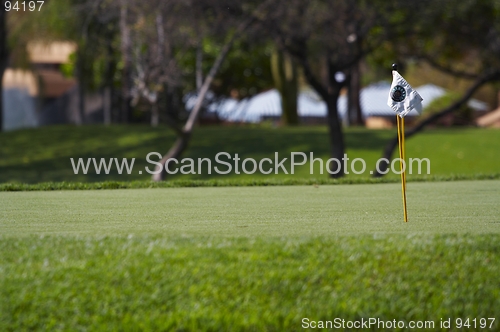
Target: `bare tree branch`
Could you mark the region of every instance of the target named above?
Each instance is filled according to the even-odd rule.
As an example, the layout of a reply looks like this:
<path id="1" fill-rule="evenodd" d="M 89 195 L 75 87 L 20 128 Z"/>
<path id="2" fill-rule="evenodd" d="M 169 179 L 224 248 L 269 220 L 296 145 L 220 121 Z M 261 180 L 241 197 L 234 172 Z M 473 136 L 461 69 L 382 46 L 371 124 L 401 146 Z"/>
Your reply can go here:
<path id="1" fill-rule="evenodd" d="M 255 19 L 251 18 L 238 26 L 238 27 L 231 37 L 222 48 L 205 79 L 198 94 L 196 102 L 185 125 L 183 130 L 186 132 L 191 132 L 195 123 L 198 119 L 203 102 L 210 86 L 215 76 L 227 54 L 231 48 L 235 40 L 239 37 L 240 33 L 246 29 Z"/>
<path id="2" fill-rule="evenodd" d="M 455 69 L 450 66 L 444 65 L 440 63 L 432 57 L 427 55 L 421 55 L 417 57 L 428 63 L 433 67 L 437 69 L 450 75 L 467 79 L 477 79 L 478 75 L 474 73 L 458 70 Z"/>

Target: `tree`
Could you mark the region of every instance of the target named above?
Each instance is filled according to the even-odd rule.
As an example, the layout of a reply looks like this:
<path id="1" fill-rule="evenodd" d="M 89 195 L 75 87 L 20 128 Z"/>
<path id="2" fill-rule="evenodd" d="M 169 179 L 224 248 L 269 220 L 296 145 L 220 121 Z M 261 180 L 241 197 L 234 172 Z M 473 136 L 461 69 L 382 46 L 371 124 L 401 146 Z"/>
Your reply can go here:
<path id="1" fill-rule="evenodd" d="M 252 33 L 248 29 L 246 33 L 241 35 L 234 43 L 230 53 L 229 53 L 218 72 L 210 89 L 214 96 L 215 101 L 229 97 L 239 100 L 247 100 L 259 93 L 272 87 L 273 85 L 273 80 L 270 63 L 270 57 L 272 53 L 273 47 L 271 40 L 265 39 L 260 35 Z M 203 72 L 208 71 L 213 60 L 217 57 L 219 50 L 217 46 L 221 42 L 214 41 L 207 37 L 203 42 Z M 183 65 L 192 65 L 193 60 L 186 56 L 188 62 Z"/>
<path id="2" fill-rule="evenodd" d="M 3 129 L 3 86 L 2 81 L 4 72 L 7 66 L 8 59 L 7 36 L 7 27 L 6 20 L 7 12 L 5 9 L 5 1 L 1 1 L 0 18 L 0 131 L 4 130 Z"/>
<path id="3" fill-rule="evenodd" d="M 358 64 L 353 65 L 348 72 L 347 79 L 347 113 L 348 121 L 349 125 L 364 125 L 364 120 L 362 115 L 362 111 L 360 101 L 361 80 L 360 63 L 356 63 Z"/>
<path id="4" fill-rule="evenodd" d="M 130 59 L 134 65 L 131 71 L 132 87 L 129 93 L 133 97 L 131 104 L 136 105 L 141 98 L 147 101 L 151 109 L 150 123 L 154 127 L 158 125 L 160 121 L 160 112 L 158 103 L 160 95 L 164 90 L 166 85 L 175 85 L 179 75 L 172 56 L 169 45 L 169 31 L 173 27 L 164 23 L 163 12 L 170 10 L 168 7 L 164 9 L 165 5 L 157 4 L 162 9 L 155 12 L 147 9 L 140 12 L 135 28 L 131 30 L 130 44 L 133 49 L 131 59 Z M 166 31 L 166 27 L 170 29 Z"/>
<path id="5" fill-rule="evenodd" d="M 255 17 L 268 7 L 271 2 L 270 0 L 264 2 L 255 7 L 249 7 L 244 4 L 240 7 L 241 3 L 230 2 L 226 3 L 219 1 L 212 2 L 207 0 L 207 2 L 198 1 L 192 4 L 190 9 L 192 10 L 192 6 L 201 6 L 203 15 L 195 17 L 191 24 L 198 24 L 201 17 L 210 21 L 205 26 L 211 26 L 215 35 L 224 37 L 217 56 L 213 62 L 208 73 L 203 76 L 203 83 L 199 89 L 194 107 L 190 112 L 189 116 L 183 127 L 171 123 L 171 125 L 177 135 L 177 140 L 167 153 L 160 161 L 152 178 L 155 181 L 165 180 L 167 174 L 166 170 L 169 160 L 174 159 L 178 159 L 188 146 L 194 127 L 200 115 L 205 98 L 216 75 L 236 40 L 242 36 L 243 32 L 247 30 L 255 20 Z M 246 16 L 241 14 L 246 12 Z M 229 11 L 230 16 L 226 15 Z M 199 42 L 194 44 L 198 46 Z M 192 12 L 196 13 L 196 9 Z M 227 33 L 220 33 L 223 31 Z"/>
<path id="6" fill-rule="evenodd" d="M 456 76 L 474 81 L 460 99 L 442 110 L 423 119 L 406 133 L 406 137 L 409 138 L 419 133 L 427 126 L 435 122 L 446 115 L 460 110 L 480 87 L 491 82 L 500 82 L 500 2 L 492 0 L 480 0 L 458 3 L 448 0 L 441 0 L 433 5 L 431 9 L 421 12 L 419 28 L 414 35 L 406 39 L 406 43 L 399 44 L 396 52 L 404 56 L 410 55 L 428 63 L 441 71 Z M 387 144 L 383 151 L 382 157 L 389 161 L 397 144 L 397 137 L 393 137 Z M 381 177 L 387 172 L 389 162 L 380 162 L 378 170 L 374 171 L 374 177 Z"/>
<path id="7" fill-rule="evenodd" d="M 295 58 L 302 67 L 305 77 L 310 85 L 321 97 L 327 105 L 327 122 L 329 130 L 330 152 L 331 157 L 337 161 L 337 171 L 332 177 L 342 177 L 344 173 L 342 160 L 345 150 L 343 131 L 339 116 L 337 103 L 342 89 L 348 84 L 350 76 L 354 86 L 356 77 L 355 72 L 361 60 L 384 42 L 393 37 L 395 31 L 400 32 L 400 25 L 408 27 L 408 15 L 394 16 L 395 11 L 409 11 L 409 8 L 399 8 L 391 3 L 380 1 L 369 2 L 360 0 L 356 1 L 341 0 L 337 1 L 319 1 L 284 0 L 277 2 L 270 13 L 260 21 L 263 30 L 271 33 L 280 47 Z"/>

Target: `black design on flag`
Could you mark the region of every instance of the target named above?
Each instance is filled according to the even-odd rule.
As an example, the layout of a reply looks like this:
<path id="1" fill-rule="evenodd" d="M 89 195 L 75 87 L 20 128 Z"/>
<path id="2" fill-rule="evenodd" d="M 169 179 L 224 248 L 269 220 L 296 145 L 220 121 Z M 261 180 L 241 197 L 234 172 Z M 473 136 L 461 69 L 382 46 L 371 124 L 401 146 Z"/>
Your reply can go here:
<path id="1" fill-rule="evenodd" d="M 406 93 L 405 88 L 400 85 L 396 85 L 391 91 L 391 97 L 393 101 L 399 102 L 403 101 L 406 97 Z"/>

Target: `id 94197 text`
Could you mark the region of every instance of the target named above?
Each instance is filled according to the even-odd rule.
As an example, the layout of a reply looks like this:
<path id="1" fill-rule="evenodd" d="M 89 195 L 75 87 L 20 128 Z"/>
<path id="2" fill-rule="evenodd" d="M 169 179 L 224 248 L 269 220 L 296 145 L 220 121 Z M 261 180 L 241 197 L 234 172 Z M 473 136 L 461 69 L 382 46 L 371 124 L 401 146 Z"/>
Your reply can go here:
<path id="1" fill-rule="evenodd" d="M 5 11 L 40 11 L 44 3 L 44 1 L 5 1 Z"/>

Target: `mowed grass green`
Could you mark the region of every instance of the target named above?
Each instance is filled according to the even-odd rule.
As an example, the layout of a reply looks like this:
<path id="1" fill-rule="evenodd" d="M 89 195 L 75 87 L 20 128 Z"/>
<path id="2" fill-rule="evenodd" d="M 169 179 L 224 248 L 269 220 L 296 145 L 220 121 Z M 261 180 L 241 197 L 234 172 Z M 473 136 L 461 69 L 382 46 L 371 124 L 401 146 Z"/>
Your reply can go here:
<path id="1" fill-rule="evenodd" d="M 459 232 L 488 233 L 499 229 L 500 207 L 500 180 L 483 181 L 408 183 L 408 209 L 410 224 L 402 223 L 401 184 L 314 186 L 189 188 L 69 191 L 45 192 L 0 192 L 3 236 L 54 235 L 94 235 L 107 236 L 137 234 L 171 236 L 193 235 L 234 236 L 309 236 L 382 232 Z"/>
<path id="2" fill-rule="evenodd" d="M 139 189 L 100 191 L 28 192 L 0 192 L 0 330 L 107 330 L 224 331 L 247 330 L 289 331 L 302 330 L 302 319 L 319 320 L 377 318 L 384 320 L 433 320 L 438 330 L 440 318 L 496 318 L 494 329 L 499 327 L 500 290 L 497 283 L 500 270 L 500 180 L 484 181 L 413 183 L 408 185 L 409 224 L 403 223 L 400 188 L 398 184 L 310 186 Z"/>

